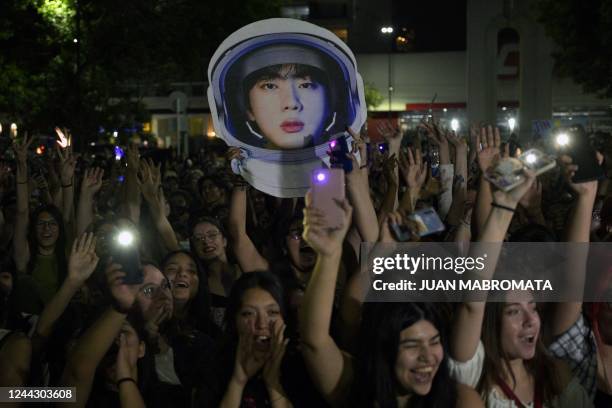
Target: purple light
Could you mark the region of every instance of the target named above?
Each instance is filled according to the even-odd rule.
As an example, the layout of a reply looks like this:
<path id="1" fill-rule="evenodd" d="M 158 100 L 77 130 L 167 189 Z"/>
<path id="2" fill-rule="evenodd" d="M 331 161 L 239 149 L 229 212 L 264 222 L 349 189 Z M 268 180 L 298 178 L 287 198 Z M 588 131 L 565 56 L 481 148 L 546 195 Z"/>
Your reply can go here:
<path id="1" fill-rule="evenodd" d="M 331 140 L 330 146 L 332 149 L 336 147 L 337 142 L 338 141 L 334 140 L 332 142 Z"/>
<path id="2" fill-rule="evenodd" d="M 316 176 L 317 181 L 321 182 L 325 180 L 326 177 L 324 173 L 320 172 L 322 173 L 318 173 Z"/>

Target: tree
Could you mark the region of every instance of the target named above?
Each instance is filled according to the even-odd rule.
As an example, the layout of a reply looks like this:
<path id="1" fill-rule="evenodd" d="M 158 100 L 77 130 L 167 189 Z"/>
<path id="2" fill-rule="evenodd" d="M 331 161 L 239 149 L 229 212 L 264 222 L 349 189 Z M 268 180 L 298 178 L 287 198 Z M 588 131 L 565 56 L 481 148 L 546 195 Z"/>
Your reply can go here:
<path id="1" fill-rule="evenodd" d="M 254 21 L 278 15 L 281 0 L 226 0 L 221 2 L 209 0 L 56 0 L 4 0 L 0 17 L 0 73 L 0 111 L 21 122 L 21 128 L 48 132 L 56 125 L 67 125 L 78 136 L 82 144 L 101 127 L 133 126 L 134 121 L 142 121 L 144 112 L 141 100 L 154 89 L 162 90 L 161 94 L 170 93 L 170 82 L 206 81 L 208 60 L 221 41 L 237 28 Z"/>
<path id="2" fill-rule="evenodd" d="M 379 90 L 369 83 L 364 83 L 364 91 L 365 95 L 364 96 L 368 112 L 374 109 L 380 105 L 384 99 L 382 95 Z"/>
<path id="3" fill-rule="evenodd" d="M 541 0 L 535 5 L 539 22 L 543 24 L 549 36 L 555 41 L 558 46 L 554 54 L 556 73 L 562 76 L 571 78 L 577 83 L 582 85 L 585 92 L 595 93 L 602 97 L 612 97 L 612 0 Z"/>

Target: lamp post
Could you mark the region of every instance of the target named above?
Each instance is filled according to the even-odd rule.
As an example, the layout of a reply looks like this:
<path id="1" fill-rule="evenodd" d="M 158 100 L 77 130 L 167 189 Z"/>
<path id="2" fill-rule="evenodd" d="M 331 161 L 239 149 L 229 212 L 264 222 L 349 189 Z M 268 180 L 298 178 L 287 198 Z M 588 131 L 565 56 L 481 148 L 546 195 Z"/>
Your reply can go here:
<path id="1" fill-rule="evenodd" d="M 388 117 L 391 118 L 392 102 L 392 95 L 393 89 L 391 79 L 391 57 L 392 47 L 389 48 L 388 55 L 388 111 Z M 380 30 L 383 35 L 387 35 L 391 36 L 394 30 L 392 26 L 383 26 Z"/>

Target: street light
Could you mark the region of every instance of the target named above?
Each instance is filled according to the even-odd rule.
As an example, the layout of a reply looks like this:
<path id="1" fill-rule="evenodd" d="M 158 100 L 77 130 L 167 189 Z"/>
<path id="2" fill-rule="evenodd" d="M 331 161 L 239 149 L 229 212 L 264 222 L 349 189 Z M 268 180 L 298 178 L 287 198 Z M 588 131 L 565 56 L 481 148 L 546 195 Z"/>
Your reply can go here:
<path id="1" fill-rule="evenodd" d="M 389 49 L 388 56 L 388 117 L 391 118 L 392 100 L 392 95 L 393 89 L 391 79 L 391 55 L 392 49 Z M 383 26 L 380 30 L 383 35 L 391 35 L 394 30 L 392 26 Z"/>
<path id="2" fill-rule="evenodd" d="M 514 117 L 510 117 L 508 120 L 508 126 L 511 132 L 513 132 L 515 128 L 516 124 L 516 119 Z"/>

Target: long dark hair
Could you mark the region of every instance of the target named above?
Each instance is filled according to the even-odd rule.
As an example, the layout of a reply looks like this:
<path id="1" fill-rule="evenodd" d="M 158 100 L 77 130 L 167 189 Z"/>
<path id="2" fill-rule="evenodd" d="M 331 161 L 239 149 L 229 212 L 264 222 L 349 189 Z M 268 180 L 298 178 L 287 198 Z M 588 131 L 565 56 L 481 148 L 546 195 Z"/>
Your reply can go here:
<path id="1" fill-rule="evenodd" d="M 162 274 L 167 263 L 177 254 L 183 254 L 191 258 L 195 265 L 198 278 L 198 291 L 195 297 L 188 302 L 187 309 L 187 313 L 185 319 L 179 324 L 181 329 L 189 330 L 190 329 L 195 329 L 207 334 L 212 335 L 214 325 L 210 316 L 210 293 L 208 285 L 208 275 L 195 254 L 186 250 L 176 250 L 167 254 L 163 259 L 161 263 Z"/>
<path id="2" fill-rule="evenodd" d="M 456 384 L 450 377 L 447 365 L 448 339 L 443 319 L 431 303 L 369 303 L 364 309 L 360 337 L 360 345 L 358 353 L 352 393 L 352 406 L 364 407 L 397 408 L 398 384 L 394 370 L 399 346 L 400 332 L 421 320 L 425 320 L 431 323 L 439 332 L 444 352 L 444 356 L 435 375 L 430 392 L 426 396 L 412 395 L 410 399 L 410 407 L 451 407 L 455 405 L 457 392 Z"/>
<path id="3" fill-rule="evenodd" d="M 214 368 L 206 382 L 206 387 L 202 389 L 197 398 L 200 406 L 218 406 L 230 380 L 232 375 L 239 338 L 236 322 L 236 318 L 241 307 L 245 292 L 253 288 L 259 288 L 269 293 L 280 306 L 281 315 L 285 318 L 286 312 L 284 301 L 283 289 L 279 279 L 269 271 L 258 271 L 243 274 L 234 284 L 229 295 L 224 324 L 224 335 L 219 339 L 218 350 L 214 359 Z M 281 376 L 281 382 L 285 381 L 285 376 Z"/>
<path id="4" fill-rule="evenodd" d="M 28 230 L 28 241 L 30 252 L 30 258 L 27 267 L 27 272 L 31 274 L 36 264 L 36 256 L 38 253 L 38 241 L 36 231 L 36 227 L 39 216 L 45 212 L 51 215 L 58 225 L 58 237 L 54 249 L 54 254 L 57 260 L 58 272 L 58 283 L 63 282 L 67 274 L 66 245 L 66 239 L 65 228 L 62 214 L 56 206 L 49 204 L 38 207 L 31 215 Z"/>
<path id="5" fill-rule="evenodd" d="M 486 351 L 482 377 L 477 388 L 479 392 L 487 398 L 489 392 L 497 382 L 497 376 L 504 372 L 504 366 L 509 370 L 511 376 L 509 384 L 511 388 L 515 382 L 514 374 L 511 369 L 509 356 L 503 351 L 501 334 L 503 314 L 506 303 L 500 302 L 487 302 L 485 310 L 482 331 L 482 342 Z M 525 361 L 526 370 L 537 380 L 537 386 L 541 388 L 543 404 L 549 403 L 562 392 L 563 385 L 555 369 L 554 360 L 550 357 L 542 340 L 541 332 L 537 340 L 534 358 Z"/>

